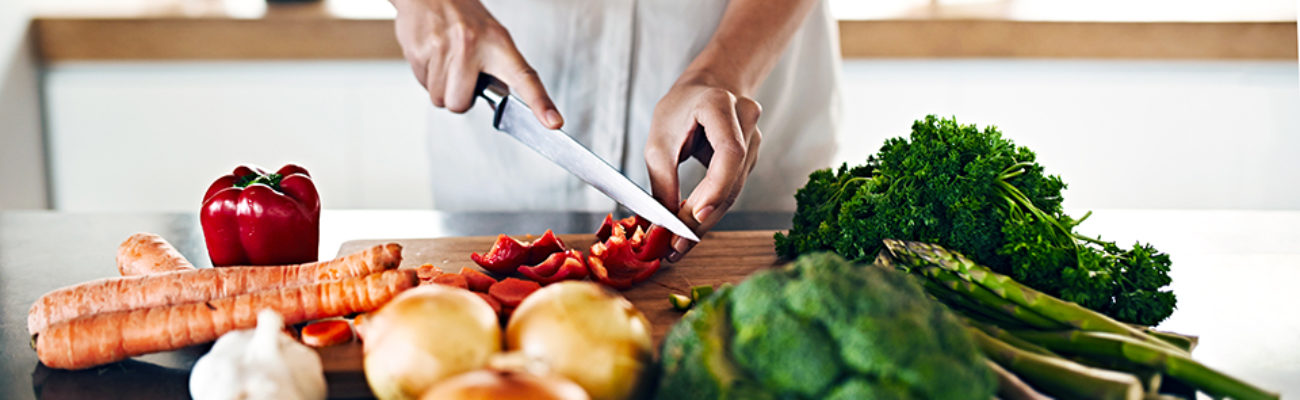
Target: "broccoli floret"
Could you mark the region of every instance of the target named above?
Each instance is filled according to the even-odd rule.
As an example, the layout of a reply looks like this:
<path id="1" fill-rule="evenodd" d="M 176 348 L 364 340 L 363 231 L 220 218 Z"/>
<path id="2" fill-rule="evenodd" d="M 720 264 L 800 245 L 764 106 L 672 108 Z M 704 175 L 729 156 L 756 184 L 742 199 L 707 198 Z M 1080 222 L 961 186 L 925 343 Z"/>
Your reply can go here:
<path id="1" fill-rule="evenodd" d="M 788 266 L 756 273 L 740 284 L 703 301 L 672 328 L 662 347 L 664 371 L 657 397 L 664 399 L 695 398 L 775 398 L 798 399 L 849 398 L 913 399 L 988 398 L 994 388 L 992 376 L 961 327 L 946 309 L 927 298 L 917 284 L 902 272 L 871 265 L 857 265 L 829 252 L 803 256 Z"/>

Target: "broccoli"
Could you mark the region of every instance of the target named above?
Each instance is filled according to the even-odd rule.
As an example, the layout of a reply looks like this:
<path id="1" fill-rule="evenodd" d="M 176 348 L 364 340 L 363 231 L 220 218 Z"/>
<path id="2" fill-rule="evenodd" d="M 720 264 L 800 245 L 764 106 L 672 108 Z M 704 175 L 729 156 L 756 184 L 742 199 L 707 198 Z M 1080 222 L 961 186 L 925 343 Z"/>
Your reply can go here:
<path id="1" fill-rule="evenodd" d="M 995 388 L 994 379 L 966 332 L 945 307 L 927 298 L 918 285 L 904 273 L 872 265 L 856 265 L 830 252 L 803 256 L 786 267 L 758 272 L 735 287 L 722 288 L 698 304 L 670 330 L 661 349 L 663 373 L 657 396 L 662 399 L 763 399 L 882 398 L 925 399 L 990 398 Z"/>
<path id="2" fill-rule="evenodd" d="M 961 125 L 954 120 L 929 116 L 913 125 L 910 138 L 889 138 L 879 152 L 859 166 L 842 165 L 838 170 L 823 169 L 812 173 L 806 186 L 796 193 L 797 208 L 791 231 L 774 235 L 777 253 L 789 258 L 809 252 L 832 251 L 852 260 L 867 261 L 879 254 L 883 238 L 935 243 L 963 253 L 982 264 L 1044 292 L 1131 323 L 1153 326 L 1171 315 L 1177 300 L 1172 292 L 1163 289 L 1169 285 L 1170 257 L 1141 242 L 1126 250 L 1112 243 L 1074 233 L 1074 228 L 1086 218 L 1074 219 L 1063 213 L 1061 192 L 1067 186 L 1058 176 L 1046 175 L 1033 152 L 1004 138 L 996 128 Z"/>

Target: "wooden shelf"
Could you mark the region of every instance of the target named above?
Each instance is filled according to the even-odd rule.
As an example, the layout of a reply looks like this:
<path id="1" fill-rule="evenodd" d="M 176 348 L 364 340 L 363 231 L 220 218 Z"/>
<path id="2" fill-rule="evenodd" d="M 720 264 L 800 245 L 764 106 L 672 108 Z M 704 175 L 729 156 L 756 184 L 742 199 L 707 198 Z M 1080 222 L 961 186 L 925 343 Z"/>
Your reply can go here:
<path id="1" fill-rule="evenodd" d="M 38 9 L 32 26 L 40 57 L 47 62 L 102 60 L 182 60 L 395 59 L 402 55 L 393 37 L 391 5 L 377 0 L 328 0 L 310 3 L 269 5 L 257 0 L 139 0 L 131 6 L 68 6 Z M 845 58 L 1073 58 L 1122 59 L 1297 59 L 1297 39 L 1295 18 L 1253 18 L 1247 21 L 1177 20 L 1139 21 L 1072 21 L 1058 16 L 1026 14 L 1012 7 L 912 8 L 887 16 L 839 21 L 841 50 Z"/>

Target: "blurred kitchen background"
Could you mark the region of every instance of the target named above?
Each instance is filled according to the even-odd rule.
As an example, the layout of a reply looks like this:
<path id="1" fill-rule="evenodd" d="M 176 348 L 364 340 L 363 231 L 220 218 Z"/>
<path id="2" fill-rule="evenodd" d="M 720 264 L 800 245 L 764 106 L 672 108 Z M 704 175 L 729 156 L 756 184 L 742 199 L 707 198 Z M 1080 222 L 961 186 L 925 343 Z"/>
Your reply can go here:
<path id="1" fill-rule="evenodd" d="M 268 5 L 261 0 L 0 0 L 0 209 L 53 209 L 65 211 L 196 211 L 208 183 L 238 163 L 250 162 L 273 168 L 290 161 L 307 166 L 315 176 L 327 208 L 432 208 L 426 151 L 437 130 L 426 125 L 426 113 L 434 112 L 401 57 L 391 31 L 392 6 L 385 0 L 325 0 L 313 3 Z M 912 121 L 929 114 L 957 117 L 960 122 L 998 125 L 1008 137 L 1037 151 L 1050 173 L 1061 174 L 1070 185 L 1068 208 L 1300 209 L 1300 72 L 1297 68 L 1296 0 L 831 0 L 830 5 L 840 23 L 844 81 L 840 160 L 860 163 L 887 138 L 907 134 Z"/>

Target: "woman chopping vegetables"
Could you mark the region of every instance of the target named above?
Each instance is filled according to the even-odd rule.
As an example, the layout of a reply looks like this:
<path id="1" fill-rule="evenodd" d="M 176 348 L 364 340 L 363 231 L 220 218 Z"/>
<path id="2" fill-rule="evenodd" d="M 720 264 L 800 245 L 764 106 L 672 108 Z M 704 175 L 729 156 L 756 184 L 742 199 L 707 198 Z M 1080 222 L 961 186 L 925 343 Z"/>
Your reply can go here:
<path id="1" fill-rule="evenodd" d="M 613 210 L 613 201 L 560 168 L 510 138 L 492 131 L 486 107 L 473 107 L 475 84 L 480 71 L 497 77 L 528 105 L 544 126 L 564 130 L 637 182 L 700 234 L 711 229 L 730 209 L 793 210 L 793 194 L 808 173 L 831 163 L 838 110 L 839 53 L 836 28 L 824 1 L 812 0 L 391 0 L 397 9 L 396 36 L 417 80 L 425 87 L 434 106 L 456 113 L 482 114 L 468 117 L 433 113 L 432 168 L 435 207 L 448 210 Z M 678 238 L 668 259 L 676 262 L 694 243 Z M 778 153 L 759 158 L 760 143 Z M 679 172 L 679 165 L 691 157 L 702 165 L 689 164 Z M 682 195 L 683 183 L 694 188 Z"/>

